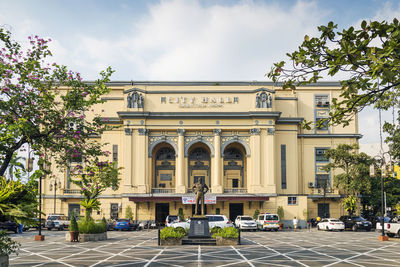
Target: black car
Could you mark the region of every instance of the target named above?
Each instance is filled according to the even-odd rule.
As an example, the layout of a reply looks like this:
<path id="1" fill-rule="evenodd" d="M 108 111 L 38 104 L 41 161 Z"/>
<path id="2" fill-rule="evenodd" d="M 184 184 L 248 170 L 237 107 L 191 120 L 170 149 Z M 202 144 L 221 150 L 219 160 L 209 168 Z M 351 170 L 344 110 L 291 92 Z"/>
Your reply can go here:
<path id="1" fill-rule="evenodd" d="M 372 223 L 369 221 L 360 216 L 342 216 L 339 218 L 345 225 L 345 229 L 350 229 L 354 231 L 359 231 L 357 230 L 363 229 L 361 230 L 371 231 L 372 227 Z"/>
<path id="2" fill-rule="evenodd" d="M 6 230 L 8 231 L 12 231 L 16 233 L 18 233 L 18 230 L 19 224 L 15 223 L 17 222 L 9 221 L 1 221 L 0 224 L 0 229 Z"/>

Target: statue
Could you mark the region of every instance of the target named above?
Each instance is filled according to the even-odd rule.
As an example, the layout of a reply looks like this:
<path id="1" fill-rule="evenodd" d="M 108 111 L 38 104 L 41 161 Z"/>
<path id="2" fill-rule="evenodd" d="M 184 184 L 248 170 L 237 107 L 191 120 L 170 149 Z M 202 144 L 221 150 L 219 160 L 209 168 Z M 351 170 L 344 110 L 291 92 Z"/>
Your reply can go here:
<path id="1" fill-rule="evenodd" d="M 130 94 L 128 94 L 127 99 L 127 106 L 128 108 L 132 108 L 132 95 Z"/>
<path id="2" fill-rule="evenodd" d="M 138 107 L 140 108 L 144 108 L 144 99 L 142 94 L 141 93 L 139 99 L 139 103 Z"/>
<path id="3" fill-rule="evenodd" d="M 201 200 L 201 215 L 205 215 L 204 212 L 205 209 L 204 196 L 208 191 L 209 189 L 207 185 L 202 183 L 202 178 L 199 178 L 197 182 L 193 185 L 192 190 L 194 190 L 196 196 L 196 200 L 195 215 L 199 215 L 200 202 Z"/>
<path id="4" fill-rule="evenodd" d="M 256 94 L 256 108 L 260 108 L 260 98 L 259 94 Z"/>
<path id="5" fill-rule="evenodd" d="M 271 94 L 268 94 L 267 101 L 267 108 L 271 108 L 272 106 L 272 98 Z"/>
<path id="6" fill-rule="evenodd" d="M 137 108 L 138 106 L 138 98 L 139 100 L 138 93 L 136 92 L 133 93 L 132 101 L 133 103 L 132 108 Z"/>

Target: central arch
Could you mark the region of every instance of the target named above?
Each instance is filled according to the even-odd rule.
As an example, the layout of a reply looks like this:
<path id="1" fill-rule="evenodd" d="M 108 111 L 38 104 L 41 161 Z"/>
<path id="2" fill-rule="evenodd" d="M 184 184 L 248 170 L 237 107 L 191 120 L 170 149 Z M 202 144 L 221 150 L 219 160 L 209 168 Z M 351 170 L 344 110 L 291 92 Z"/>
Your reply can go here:
<path id="1" fill-rule="evenodd" d="M 211 152 L 208 146 L 201 142 L 197 142 L 191 146 L 188 150 L 188 188 L 190 189 L 197 181 L 201 176 L 203 183 L 207 184 L 210 189 L 211 187 L 211 155 L 210 157 Z"/>
<path id="2" fill-rule="evenodd" d="M 160 192 L 165 191 L 165 192 L 175 190 L 175 182 L 176 180 L 175 175 L 176 157 L 176 153 L 173 147 L 169 143 L 163 142 L 154 147 L 153 152 L 154 150 L 153 164 L 154 168 L 153 169 L 153 182 L 152 191 Z"/>

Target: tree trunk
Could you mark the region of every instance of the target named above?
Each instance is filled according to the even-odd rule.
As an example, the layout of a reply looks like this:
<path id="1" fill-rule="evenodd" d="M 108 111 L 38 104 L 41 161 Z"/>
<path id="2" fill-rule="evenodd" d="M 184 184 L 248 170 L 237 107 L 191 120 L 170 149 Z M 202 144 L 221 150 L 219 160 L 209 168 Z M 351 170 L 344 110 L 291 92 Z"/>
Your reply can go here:
<path id="1" fill-rule="evenodd" d="M 86 221 L 90 220 L 92 211 L 92 208 L 86 208 L 85 211 L 85 219 Z"/>

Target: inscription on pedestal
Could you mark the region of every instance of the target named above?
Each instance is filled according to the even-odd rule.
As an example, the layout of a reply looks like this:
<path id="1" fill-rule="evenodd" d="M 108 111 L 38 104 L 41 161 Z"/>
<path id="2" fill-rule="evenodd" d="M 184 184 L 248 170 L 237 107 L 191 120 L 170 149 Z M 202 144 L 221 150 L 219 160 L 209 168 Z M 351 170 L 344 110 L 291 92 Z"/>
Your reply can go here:
<path id="1" fill-rule="evenodd" d="M 206 217 L 202 217 L 200 218 L 191 218 L 189 236 L 189 238 L 209 238 L 210 236 L 209 229 L 208 218 Z"/>

